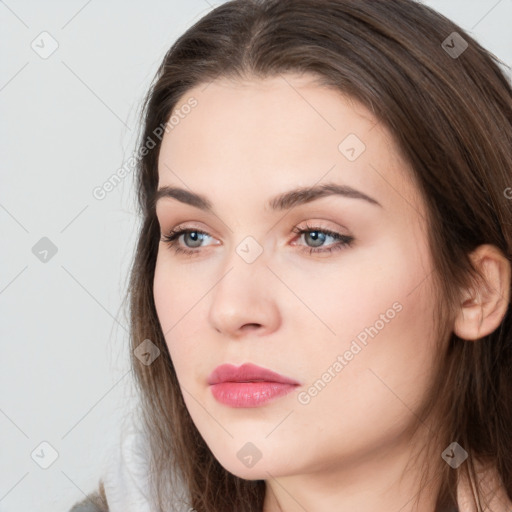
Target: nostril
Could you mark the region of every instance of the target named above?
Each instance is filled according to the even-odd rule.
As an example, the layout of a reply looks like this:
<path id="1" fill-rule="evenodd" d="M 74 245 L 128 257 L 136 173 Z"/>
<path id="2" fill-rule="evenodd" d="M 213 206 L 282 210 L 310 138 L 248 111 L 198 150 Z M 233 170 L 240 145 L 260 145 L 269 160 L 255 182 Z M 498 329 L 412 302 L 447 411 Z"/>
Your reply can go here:
<path id="1" fill-rule="evenodd" d="M 242 329 L 255 330 L 253 329 L 257 328 L 261 327 L 261 324 L 255 323 L 248 323 L 243 326 Z"/>

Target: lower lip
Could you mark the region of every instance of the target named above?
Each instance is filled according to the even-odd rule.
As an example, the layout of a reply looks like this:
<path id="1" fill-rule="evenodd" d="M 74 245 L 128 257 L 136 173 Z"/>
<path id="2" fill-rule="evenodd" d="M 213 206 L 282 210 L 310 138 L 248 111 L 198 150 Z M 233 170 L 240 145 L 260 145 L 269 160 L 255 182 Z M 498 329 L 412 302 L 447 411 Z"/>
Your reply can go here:
<path id="1" fill-rule="evenodd" d="M 260 381 L 262 382 L 227 382 L 211 385 L 210 388 L 215 399 L 219 402 L 226 405 L 237 408 L 244 408 L 259 407 L 276 398 L 286 395 L 295 389 L 296 385 L 273 382 Z"/>

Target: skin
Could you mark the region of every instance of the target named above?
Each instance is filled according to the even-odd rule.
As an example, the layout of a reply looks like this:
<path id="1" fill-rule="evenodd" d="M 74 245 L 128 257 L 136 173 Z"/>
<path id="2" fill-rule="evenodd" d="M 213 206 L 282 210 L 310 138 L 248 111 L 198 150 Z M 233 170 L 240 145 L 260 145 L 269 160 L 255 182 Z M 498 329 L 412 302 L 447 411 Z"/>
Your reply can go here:
<path id="1" fill-rule="evenodd" d="M 160 241 L 153 284 L 156 309 L 189 413 L 212 453 L 227 470 L 241 478 L 266 480 L 265 512 L 407 510 L 418 491 L 422 465 L 413 450 L 421 445 L 430 427 L 424 420 L 413 437 L 419 421 L 417 414 L 432 378 L 438 341 L 433 336 L 434 294 L 431 275 L 432 263 L 426 236 L 425 205 L 389 133 L 366 108 L 335 90 L 317 85 L 311 76 L 290 74 L 269 79 L 219 80 L 188 90 L 178 107 L 194 96 L 199 104 L 164 136 L 159 156 L 159 186 L 177 186 L 208 197 L 216 213 L 210 213 L 172 198 L 159 199 L 156 212 L 163 236 L 177 226 L 208 232 L 202 243 L 184 234 L 177 241 L 179 247 L 199 251 L 193 256 L 177 253 L 164 241 Z M 249 361 L 299 381 L 296 391 L 258 408 L 232 408 L 215 401 L 207 383 L 207 377 L 220 363 L 239 365 Z M 292 189 L 328 183 L 348 185 L 377 200 L 380 206 L 355 198 L 329 196 L 280 212 L 264 207 L 270 198 Z M 307 234 L 297 235 L 292 228 L 307 229 L 306 225 L 354 237 L 353 244 L 327 254 L 309 254 L 310 247 L 329 248 L 338 242 L 327 235 L 323 244 Z M 384 316 L 388 320 L 350 361 L 344 355 L 358 335 Z M 350 134 L 356 134 L 367 148 L 354 162 L 347 159 L 337 146 Z M 256 240 L 262 253 L 249 264 L 235 250 L 248 235 Z M 249 441 L 261 452 L 261 460 L 247 468 L 236 454 Z M 331 380 L 307 403 L 300 403 L 309 390 L 331 368 Z M 433 512 L 435 488 L 422 499 L 417 511 Z M 344 368 L 336 373 L 332 366 L 342 355 Z M 400 310 L 389 320 L 391 305 Z M 410 459 L 418 461 L 404 473 Z"/>

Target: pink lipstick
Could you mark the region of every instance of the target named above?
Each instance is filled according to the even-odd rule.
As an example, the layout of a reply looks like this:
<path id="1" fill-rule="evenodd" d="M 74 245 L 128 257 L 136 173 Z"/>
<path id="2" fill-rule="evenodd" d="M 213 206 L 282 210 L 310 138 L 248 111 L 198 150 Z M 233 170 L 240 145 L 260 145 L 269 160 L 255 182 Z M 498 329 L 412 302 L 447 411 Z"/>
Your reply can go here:
<path id="1" fill-rule="evenodd" d="M 259 407 L 276 398 L 286 395 L 301 383 L 269 370 L 249 363 L 238 367 L 228 364 L 219 365 L 209 376 L 208 383 L 215 399 L 221 403 L 236 408 L 246 408 Z"/>

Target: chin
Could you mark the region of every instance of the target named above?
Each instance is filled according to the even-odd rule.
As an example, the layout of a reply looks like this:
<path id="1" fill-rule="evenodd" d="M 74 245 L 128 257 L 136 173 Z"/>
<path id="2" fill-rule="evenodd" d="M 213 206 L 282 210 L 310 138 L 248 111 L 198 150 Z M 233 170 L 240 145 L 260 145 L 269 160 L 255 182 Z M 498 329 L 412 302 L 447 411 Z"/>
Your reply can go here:
<path id="1" fill-rule="evenodd" d="M 221 457 L 216 457 L 219 463 L 230 473 L 240 478 L 247 480 L 262 480 L 267 479 L 271 476 L 275 477 L 290 473 L 291 468 L 290 464 L 286 463 L 284 455 L 274 449 L 267 459 L 264 453 L 258 452 L 256 448 L 249 443 L 244 443 L 239 447 L 237 447 L 233 457 L 233 452 L 228 453 L 223 453 Z"/>

